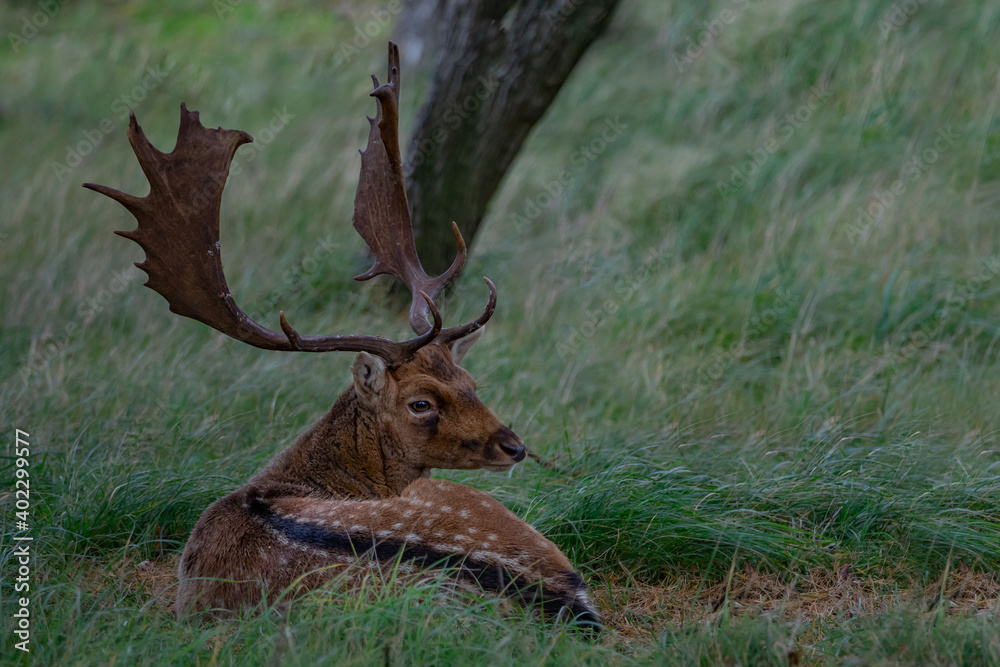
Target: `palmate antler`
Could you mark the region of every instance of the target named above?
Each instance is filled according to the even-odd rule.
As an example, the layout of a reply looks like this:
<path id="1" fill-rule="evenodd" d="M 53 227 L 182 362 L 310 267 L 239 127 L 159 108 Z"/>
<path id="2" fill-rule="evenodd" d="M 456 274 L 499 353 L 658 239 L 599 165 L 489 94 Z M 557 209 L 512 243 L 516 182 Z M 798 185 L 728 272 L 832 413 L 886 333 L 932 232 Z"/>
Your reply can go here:
<path id="1" fill-rule="evenodd" d="M 367 280 L 384 273 L 394 276 L 406 285 L 413 295 L 409 320 L 415 333 L 424 334 L 431 326 L 427 319 L 429 302 L 419 296 L 425 293 L 433 300 L 458 276 L 464 265 L 467 254 L 466 246 L 456 224 L 452 223 L 458 249 L 456 257 L 449 269 L 435 279 L 428 276 L 421 266 L 415 246 L 407 203 L 398 137 L 398 106 L 400 86 L 399 51 L 397 46 L 390 42 L 388 52 L 388 81 L 382 85 L 373 74 L 374 91 L 370 94 L 377 99 L 378 109 L 375 119 L 369 117 L 370 129 L 367 147 L 362 153 L 362 167 L 355 202 L 354 227 L 373 251 L 376 261 L 368 271 L 358 276 L 355 280 Z M 468 334 L 485 324 L 495 307 L 495 288 L 489 280 L 485 279 L 490 288 L 490 299 L 483 317 L 464 326 L 443 330 L 438 338 L 442 345 Z"/>
<path id="2" fill-rule="evenodd" d="M 375 254 L 375 265 L 356 279 L 365 280 L 384 272 L 399 278 L 414 293 L 409 318 L 417 337 L 400 343 L 377 336 L 355 335 L 304 336 L 297 333 L 280 313 L 281 333 L 265 328 L 247 316 L 234 301 L 225 279 L 221 260 L 219 210 L 224 187 L 236 149 L 253 139 L 239 130 L 207 129 L 200 123 L 198 112 L 189 112 L 183 103 L 177 144 L 171 153 L 162 153 L 150 144 L 132 113 L 128 130 L 129 141 L 150 184 L 150 194 L 142 199 L 102 185 L 87 183 L 83 186 L 117 200 L 137 218 L 138 229 L 128 232 L 115 232 L 138 243 L 146 253 L 146 260 L 135 264 L 149 275 L 146 285 L 163 296 L 174 313 L 200 321 L 227 335 L 257 347 L 271 350 L 320 352 L 341 350 L 370 352 L 384 359 L 393 368 L 413 357 L 418 349 L 432 342 L 446 344 L 483 326 L 492 314 L 496 301 L 495 286 L 486 278 L 491 297 L 481 317 L 465 325 L 442 330 L 442 319 L 432 300 L 460 273 L 466 256 L 465 244 L 453 223 L 459 250 L 455 262 L 443 275 L 432 279 L 423 271 L 415 250 L 405 195 L 397 135 L 398 117 L 399 62 L 398 47 L 389 43 L 389 83 L 379 86 L 375 79 L 378 114 L 371 122 L 368 146 L 362 153 L 362 168 L 355 203 L 354 226 Z"/>

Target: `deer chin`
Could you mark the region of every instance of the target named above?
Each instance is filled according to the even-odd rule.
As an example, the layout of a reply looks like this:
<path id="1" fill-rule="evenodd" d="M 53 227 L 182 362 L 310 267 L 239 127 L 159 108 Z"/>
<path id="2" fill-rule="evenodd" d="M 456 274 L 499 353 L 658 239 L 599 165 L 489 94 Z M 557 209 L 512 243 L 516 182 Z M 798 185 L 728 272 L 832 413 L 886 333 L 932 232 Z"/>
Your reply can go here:
<path id="1" fill-rule="evenodd" d="M 517 463 L 512 461 L 510 463 L 502 464 L 483 464 L 481 468 L 493 472 L 506 472 L 512 469 Z"/>

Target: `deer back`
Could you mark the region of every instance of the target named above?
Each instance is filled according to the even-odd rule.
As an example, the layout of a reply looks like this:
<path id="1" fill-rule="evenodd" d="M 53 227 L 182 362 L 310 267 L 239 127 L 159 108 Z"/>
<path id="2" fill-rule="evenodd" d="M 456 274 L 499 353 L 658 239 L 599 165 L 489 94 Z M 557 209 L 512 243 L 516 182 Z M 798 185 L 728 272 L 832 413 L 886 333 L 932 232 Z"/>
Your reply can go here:
<path id="1" fill-rule="evenodd" d="M 535 607 L 548 616 L 569 616 L 582 625 L 596 628 L 601 620 L 588 598 L 585 584 L 558 547 L 487 494 L 467 486 L 441 480 L 419 479 L 409 485 L 399 497 L 362 501 L 328 500 L 290 495 L 288 489 L 248 487 L 214 505 L 195 529 L 181 562 L 182 581 L 177 610 L 250 610 L 264 599 L 273 602 L 283 594 L 293 594 L 319 586 L 357 564 L 415 569 L 446 568 L 461 580 L 475 584 L 490 592 Z M 200 543 L 207 548 L 191 548 Z"/>

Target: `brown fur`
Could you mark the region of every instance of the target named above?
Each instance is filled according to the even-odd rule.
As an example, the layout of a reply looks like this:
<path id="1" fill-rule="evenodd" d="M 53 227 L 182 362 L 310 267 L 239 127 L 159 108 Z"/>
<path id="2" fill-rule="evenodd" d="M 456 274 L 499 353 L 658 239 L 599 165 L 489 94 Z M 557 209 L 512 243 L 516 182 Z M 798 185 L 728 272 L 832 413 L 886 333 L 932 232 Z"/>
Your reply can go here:
<path id="1" fill-rule="evenodd" d="M 362 352 L 354 366 L 355 381 L 325 416 L 241 488 L 210 506 L 196 525 L 181 558 L 177 613 L 209 609 L 231 613 L 252 609 L 266 596 L 270 601 L 294 584 L 294 592 L 315 588 L 360 558 L 424 568 L 443 563 L 490 591 L 532 603 L 556 614 L 563 608 L 595 625 L 598 616 L 587 600 L 585 586 L 558 548 L 488 495 L 464 485 L 427 479 L 432 468 L 507 470 L 524 456 L 523 442 L 479 401 L 471 376 L 454 362 L 450 348 L 430 344 L 394 371 Z M 433 404 L 433 411 L 413 412 L 416 400 Z"/>

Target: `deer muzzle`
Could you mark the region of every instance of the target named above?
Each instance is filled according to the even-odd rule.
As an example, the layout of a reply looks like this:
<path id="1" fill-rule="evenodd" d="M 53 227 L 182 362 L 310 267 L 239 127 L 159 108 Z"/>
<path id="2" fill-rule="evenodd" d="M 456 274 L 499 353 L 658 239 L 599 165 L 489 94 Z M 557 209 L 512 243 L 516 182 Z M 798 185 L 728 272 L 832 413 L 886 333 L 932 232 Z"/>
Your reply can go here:
<path id="1" fill-rule="evenodd" d="M 523 460 L 526 455 L 526 449 L 522 440 L 509 428 L 505 426 L 501 426 L 490 438 L 489 444 L 494 445 L 511 458 L 515 463 Z"/>

